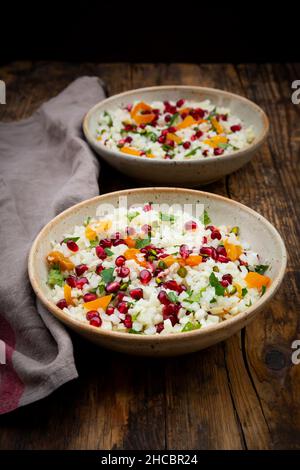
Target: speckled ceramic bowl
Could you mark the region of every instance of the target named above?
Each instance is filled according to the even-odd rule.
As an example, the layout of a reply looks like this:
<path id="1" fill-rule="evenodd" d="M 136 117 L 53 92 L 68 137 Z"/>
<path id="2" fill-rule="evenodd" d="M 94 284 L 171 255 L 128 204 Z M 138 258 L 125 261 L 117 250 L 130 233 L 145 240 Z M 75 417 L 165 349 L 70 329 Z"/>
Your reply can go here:
<path id="1" fill-rule="evenodd" d="M 284 243 L 276 230 L 267 220 L 257 213 L 243 205 L 229 199 L 209 193 L 192 190 L 173 188 L 149 188 L 121 191 L 107 194 L 79 203 L 60 214 L 45 226 L 34 241 L 29 257 L 28 267 L 30 280 L 33 288 L 38 297 L 53 315 L 74 330 L 88 339 L 101 345 L 118 351 L 140 355 L 156 356 L 185 354 L 202 349 L 226 339 L 238 331 L 250 322 L 260 310 L 268 304 L 278 288 L 283 278 L 286 266 L 286 252 Z M 261 299 L 245 311 L 219 324 L 188 332 L 165 335 L 144 336 L 98 329 L 82 322 L 75 320 L 58 308 L 50 299 L 49 289 L 47 285 L 47 273 L 46 256 L 51 250 L 50 241 L 54 239 L 60 239 L 64 233 L 71 231 L 75 224 L 81 224 L 84 219 L 90 215 L 95 215 L 97 206 L 101 203 L 110 203 L 117 207 L 120 196 L 127 196 L 129 205 L 138 203 L 142 204 L 150 200 L 155 203 L 204 204 L 214 224 L 219 225 L 226 224 L 239 225 L 242 237 L 249 242 L 254 250 L 261 254 L 271 267 L 268 273 L 272 280 L 272 284 Z"/>
<path id="2" fill-rule="evenodd" d="M 83 126 L 84 133 L 89 143 L 98 154 L 111 165 L 120 171 L 134 178 L 150 183 L 165 184 L 175 186 L 195 186 L 203 184 L 207 184 L 235 171 L 247 163 L 251 159 L 261 146 L 268 134 L 269 124 L 267 116 L 261 108 L 252 102 L 241 96 L 221 90 L 208 88 L 188 86 L 160 86 L 133 90 L 113 96 L 95 105 L 87 114 L 84 119 Z M 95 139 L 95 133 L 99 116 L 104 110 L 110 111 L 136 100 L 153 101 L 176 100 L 180 98 L 199 100 L 210 99 L 215 105 L 228 107 L 249 126 L 252 125 L 256 137 L 250 145 L 243 150 L 219 157 L 209 157 L 205 159 L 183 161 L 151 159 L 129 155 L 116 151 L 109 150 L 102 144 Z"/>

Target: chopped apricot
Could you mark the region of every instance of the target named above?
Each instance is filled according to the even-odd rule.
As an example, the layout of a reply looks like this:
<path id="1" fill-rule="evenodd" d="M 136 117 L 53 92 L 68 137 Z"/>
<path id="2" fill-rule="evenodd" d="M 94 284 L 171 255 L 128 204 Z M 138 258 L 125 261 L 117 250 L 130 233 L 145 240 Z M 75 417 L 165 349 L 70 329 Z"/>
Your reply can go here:
<path id="1" fill-rule="evenodd" d="M 168 133 L 166 137 L 168 138 L 166 139 L 173 141 L 178 144 L 179 144 L 183 141 L 182 140 L 180 137 L 173 133 Z"/>
<path id="2" fill-rule="evenodd" d="M 141 151 L 138 150 L 134 148 L 129 147 L 125 147 L 125 146 L 120 149 L 120 151 L 123 153 L 128 154 L 136 156 L 140 156 L 141 155 Z"/>
<path id="3" fill-rule="evenodd" d="M 134 121 L 138 124 L 146 124 L 151 122 L 155 118 L 155 114 L 151 113 L 152 107 L 147 104 L 143 102 L 140 102 L 136 105 L 135 105 L 131 112 L 131 116 Z M 143 111 L 147 111 L 148 112 L 143 114 Z"/>
<path id="4" fill-rule="evenodd" d="M 132 237 L 128 237 L 124 239 L 124 240 L 126 244 L 129 248 L 133 248 L 135 247 L 135 243 L 136 243 L 134 239 Z"/>
<path id="5" fill-rule="evenodd" d="M 64 297 L 68 305 L 73 305 L 73 300 L 71 294 L 71 290 L 72 290 L 70 286 L 67 284 L 65 284 L 64 287 Z"/>
<path id="6" fill-rule="evenodd" d="M 147 266 L 147 262 L 144 260 L 140 260 L 137 255 L 141 253 L 139 249 L 133 248 L 128 248 L 123 254 L 126 260 L 133 260 L 138 264 L 141 266 L 145 267 Z"/>
<path id="7" fill-rule="evenodd" d="M 51 265 L 58 264 L 62 272 L 63 271 L 71 271 L 75 266 L 73 262 L 68 258 L 58 251 L 53 251 L 48 254 L 47 258 L 47 262 Z"/>
<path id="8" fill-rule="evenodd" d="M 228 139 L 225 136 L 219 135 L 212 137 L 209 139 L 204 140 L 203 142 L 208 145 L 212 147 L 212 148 L 216 148 L 218 147 L 220 143 L 227 143 Z"/>
<path id="9" fill-rule="evenodd" d="M 105 311 L 110 302 L 112 298 L 112 295 L 108 295 L 106 296 L 100 297 L 95 300 L 88 302 L 84 303 L 84 308 L 90 311 L 91 310 L 97 310 L 100 308 L 104 309 Z"/>
<path id="10" fill-rule="evenodd" d="M 92 241 L 96 239 L 97 238 L 97 234 L 95 230 L 94 230 L 89 226 L 87 226 L 85 230 L 85 235 L 88 240 Z"/>
<path id="11" fill-rule="evenodd" d="M 202 256 L 198 255 L 189 255 L 185 260 L 185 264 L 189 266 L 195 266 L 199 265 L 202 261 Z"/>
<path id="12" fill-rule="evenodd" d="M 242 253 L 242 247 L 239 245 L 235 245 L 230 243 L 226 240 L 225 239 L 224 244 L 227 254 L 228 258 L 232 261 L 234 261 L 238 259 Z"/>
<path id="13" fill-rule="evenodd" d="M 253 288 L 262 288 L 263 286 L 267 287 L 270 284 L 271 280 L 268 276 L 262 275 L 258 273 L 254 272 L 248 272 L 245 278 L 245 280 L 247 283 L 248 287 Z"/>
<path id="14" fill-rule="evenodd" d="M 214 116 L 211 120 L 211 122 L 217 133 L 217 134 L 221 134 L 225 131 L 224 130 L 222 126 Z"/>

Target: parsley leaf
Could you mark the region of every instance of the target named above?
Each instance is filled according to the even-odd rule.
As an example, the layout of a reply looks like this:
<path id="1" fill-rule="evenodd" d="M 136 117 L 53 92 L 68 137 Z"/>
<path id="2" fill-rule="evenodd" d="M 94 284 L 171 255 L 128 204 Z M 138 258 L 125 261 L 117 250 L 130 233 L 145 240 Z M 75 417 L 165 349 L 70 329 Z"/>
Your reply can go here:
<path id="1" fill-rule="evenodd" d="M 147 237 L 147 238 L 140 239 L 136 239 L 135 242 L 135 246 L 138 250 L 139 249 L 143 248 L 149 245 L 150 243 L 151 245 L 151 238 Z"/>
<path id="2" fill-rule="evenodd" d="M 207 211 L 205 210 L 204 210 L 200 218 L 200 219 L 204 226 L 207 226 L 210 222 L 211 224 L 211 220 L 209 215 Z"/>

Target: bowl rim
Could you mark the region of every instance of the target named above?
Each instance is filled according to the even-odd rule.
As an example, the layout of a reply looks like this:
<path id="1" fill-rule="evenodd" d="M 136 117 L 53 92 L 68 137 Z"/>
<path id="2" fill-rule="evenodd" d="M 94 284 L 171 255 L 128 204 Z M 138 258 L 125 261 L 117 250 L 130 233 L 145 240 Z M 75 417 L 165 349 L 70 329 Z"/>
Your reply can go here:
<path id="1" fill-rule="evenodd" d="M 185 164 L 194 165 L 220 161 L 221 156 L 211 156 L 206 159 L 190 160 L 177 160 L 141 158 L 141 156 L 128 155 L 118 151 L 108 149 L 100 142 L 95 139 L 89 129 L 89 121 L 92 115 L 101 107 L 107 103 L 113 102 L 117 98 L 129 96 L 138 92 L 166 90 L 192 90 L 204 92 L 209 92 L 215 94 L 221 94 L 228 97 L 232 97 L 242 102 L 253 109 L 257 114 L 261 120 L 263 125 L 263 129 L 260 135 L 249 145 L 244 149 L 226 154 L 221 157 L 221 161 L 228 160 L 234 158 L 238 158 L 246 154 L 250 151 L 253 152 L 260 147 L 265 140 L 268 134 L 270 125 L 269 120 L 264 110 L 258 105 L 244 96 L 217 88 L 185 85 L 165 85 L 161 86 L 157 86 L 138 88 L 113 95 L 97 103 L 87 111 L 83 119 L 82 127 L 85 137 L 91 146 L 112 156 L 131 162 L 145 162 L 145 165 L 151 165 L 159 163 L 166 164 Z"/>
<path id="2" fill-rule="evenodd" d="M 44 306 L 57 318 L 67 325 L 76 329 L 80 329 L 84 332 L 95 335 L 118 339 L 127 339 L 133 341 L 145 341 L 145 342 L 178 340 L 180 338 L 187 338 L 212 334 L 217 331 L 221 332 L 226 329 L 237 324 L 242 323 L 253 316 L 255 312 L 260 310 L 274 295 L 279 287 L 285 274 L 287 259 L 287 255 L 285 245 L 281 236 L 277 230 L 268 220 L 252 209 L 236 201 L 230 199 L 226 197 L 207 192 L 194 190 L 193 189 L 161 187 L 150 187 L 146 188 L 127 189 L 103 194 L 86 200 L 72 206 L 59 214 L 46 224 L 41 230 L 35 239 L 30 250 L 28 261 L 28 268 L 29 278 L 34 291 Z M 128 194 L 150 192 L 148 191 L 159 193 L 174 193 L 187 194 L 199 198 L 203 197 L 213 199 L 217 201 L 224 201 L 259 218 L 267 227 L 279 242 L 281 263 L 278 275 L 273 279 L 270 287 L 263 296 L 254 304 L 246 310 L 220 323 L 188 332 L 183 333 L 181 332 L 164 335 L 133 335 L 126 332 L 120 332 L 96 328 L 79 320 L 74 319 L 56 306 L 43 292 L 39 285 L 38 277 L 35 273 L 35 252 L 46 233 L 52 229 L 55 225 L 66 217 L 70 215 L 79 208 L 86 206 L 95 201 L 100 201 L 112 195 L 116 197 Z"/>

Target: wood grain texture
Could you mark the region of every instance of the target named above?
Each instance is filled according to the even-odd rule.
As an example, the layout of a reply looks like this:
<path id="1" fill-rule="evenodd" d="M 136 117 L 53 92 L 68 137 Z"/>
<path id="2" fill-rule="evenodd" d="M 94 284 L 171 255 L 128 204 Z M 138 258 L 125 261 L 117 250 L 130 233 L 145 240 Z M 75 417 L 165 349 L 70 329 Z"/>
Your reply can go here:
<path id="1" fill-rule="evenodd" d="M 60 92 L 69 82 L 82 75 L 97 75 L 105 81 L 109 95 L 141 86 L 168 84 L 185 84 L 218 87 L 241 94 L 257 102 L 268 114 L 271 124 L 269 141 L 249 164 L 237 172 L 204 188 L 209 191 L 228 196 L 249 206 L 266 216 L 279 230 L 286 241 L 289 257 L 287 273 L 282 287 L 271 304 L 250 326 L 226 342 L 198 353 L 174 359 L 135 358 L 100 349 L 73 335 L 79 379 L 67 384 L 46 399 L 0 418 L 0 449 L 265 449 L 300 448 L 300 367 L 291 363 L 291 341 L 300 337 L 299 314 L 299 194 L 300 106 L 291 103 L 291 82 L 300 78 L 300 65 L 262 65 L 132 64 L 82 64 L 17 62 L 0 69 L 0 78 L 7 83 L 7 106 L 0 106 L 0 120 L 9 121 L 29 116 L 43 102 Z M 113 170 L 107 165 L 101 162 L 100 193 L 140 185 Z"/>

